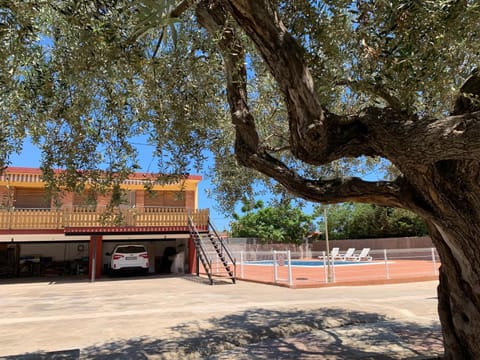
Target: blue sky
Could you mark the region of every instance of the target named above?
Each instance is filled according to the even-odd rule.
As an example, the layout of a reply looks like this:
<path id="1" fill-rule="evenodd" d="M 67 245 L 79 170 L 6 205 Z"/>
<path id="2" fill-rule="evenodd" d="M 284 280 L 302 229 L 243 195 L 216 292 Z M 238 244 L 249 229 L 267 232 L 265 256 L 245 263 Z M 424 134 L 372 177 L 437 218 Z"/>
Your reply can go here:
<path id="1" fill-rule="evenodd" d="M 202 175 L 202 180 L 199 184 L 199 208 L 209 208 L 211 220 L 218 231 L 221 231 L 229 228 L 230 219 L 229 214 L 222 213 L 215 209 L 215 200 L 211 199 L 206 196 L 206 190 L 212 186 L 209 177 L 201 173 L 195 174 L 196 175 Z M 27 141 L 24 145 L 23 151 L 19 154 L 12 154 L 11 159 L 11 166 L 20 167 L 29 167 L 38 168 L 40 165 L 40 158 L 41 160 L 40 150 Z M 152 163 L 150 151 L 145 151 L 145 155 L 141 150 L 141 146 L 139 147 L 140 157 L 140 166 L 142 167 L 139 171 L 148 171 Z"/>

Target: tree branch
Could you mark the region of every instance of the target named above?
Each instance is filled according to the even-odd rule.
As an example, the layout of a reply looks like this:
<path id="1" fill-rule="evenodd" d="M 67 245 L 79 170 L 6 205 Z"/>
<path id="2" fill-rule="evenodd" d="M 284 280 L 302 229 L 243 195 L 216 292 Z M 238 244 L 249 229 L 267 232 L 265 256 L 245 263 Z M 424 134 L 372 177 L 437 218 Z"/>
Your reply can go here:
<path id="1" fill-rule="evenodd" d="M 259 147 L 259 137 L 255 127 L 255 123 L 248 106 L 247 91 L 247 74 L 244 62 L 244 51 L 236 36 L 234 28 L 228 25 L 227 20 L 227 13 L 220 3 L 214 5 L 209 3 L 209 1 L 203 1 L 196 7 L 196 13 L 199 23 L 209 31 L 214 37 L 220 34 L 220 39 L 218 45 L 222 52 L 225 63 L 225 71 L 227 82 L 227 94 L 233 123 L 236 129 L 236 146 L 247 147 L 249 153 L 254 153 L 258 151 Z"/>
<path id="2" fill-rule="evenodd" d="M 478 69 L 475 69 L 469 77 L 465 81 L 462 85 L 460 89 L 460 95 L 457 97 L 452 115 L 456 115 L 463 114 L 469 112 L 474 112 L 480 110 L 480 73 Z"/>
<path id="3" fill-rule="evenodd" d="M 290 147 L 293 154 L 299 159 L 313 165 L 321 165 L 342 157 L 374 156 L 379 154 L 371 147 L 366 127 L 358 121 L 359 117 L 338 116 L 325 112 L 321 107 L 313 86 L 313 80 L 304 62 L 302 49 L 286 31 L 275 12 L 271 11 L 267 2 L 246 1 L 246 8 L 235 8 L 223 1 L 220 5 L 204 0 L 197 8 L 197 19 L 213 35 L 222 34 L 219 44 L 225 60 L 228 93 L 230 105 L 237 101 L 232 112 L 233 123 L 249 135 L 244 138 L 245 143 L 254 140 L 255 144 L 251 144 L 255 149 L 258 145 L 258 135 L 255 129 L 254 121 L 249 112 L 246 94 L 246 71 L 243 65 L 243 49 L 231 26 L 226 29 L 227 13 L 234 14 L 235 19 L 255 42 L 284 93 L 288 112 L 290 132 Z M 249 114 L 248 119 L 240 115 L 245 111 Z M 244 15 L 252 16 L 252 18 L 241 17 Z M 242 69 L 243 75 L 237 69 Z"/>
<path id="4" fill-rule="evenodd" d="M 292 148 L 296 156 L 302 159 L 312 153 L 312 148 L 318 149 L 327 146 L 326 131 L 326 115 L 315 93 L 313 79 L 303 59 L 303 50 L 295 40 L 288 32 L 269 2 L 265 0 L 241 0 L 237 1 L 229 1 L 230 7 L 229 11 L 242 28 L 253 41 L 269 67 L 272 74 L 278 83 L 284 95 L 289 117 Z"/>
<path id="5" fill-rule="evenodd" d="M 466 113 L 461 115 L 451 116 L 433 122 L 425 126 L 425 136 L 416 138 L 423 140 L 423 149 L 424 157 L 431 163 L 441 160 L 480 160 L 480 110 L 472 113 Z"/>
<path id="6" fill-rule="evenodd" d="M 299 83 L 291 79 L 291 66 L 286 59 L 291 57 L 288 49 L 280 49 L 277 53 L 286 55 L 284 59 L 272 61 L 274 67 L 280 65 L 287 67 L 287 75 L 276 74 L 286 94 L 289 114 L 292 151 L 299 159 L 314 165 L 322 165 L 340 158 L 364 155 L 379 155 L 401 165 L 400 170 L 407 170 L 450 157 L 471 157 L 480 158 L 480 153 L 476 150 L 469 154 L 471 144 L 480 142 L 480 127 L 479 114 L 475 113 L 449 117 L 443 120 L 421 119 L 411 114 L 407 114 L 398 108 L 368 108 L 355 116 L 339 116 L 322 111 L 316 99 L 316 95 L 305 81 Z M 356 178 L 325 180 L 316 180 L 304 178 L 269 153 L 267 148 L 260 142 L 253 117 L 248 106 L 246 69 L 243 48 L 233 26 L 228 23 L 228 13 L 233 10 L 223 2 L 213 4 L 206 0 L 197 6 L 197 19 L 218 40 L 218 45 L 224 56 L 228 98 L 233 122 L 236 130 L 235 153 L 240 164 L 252 168 L 277 181 L 294 194 L 310 201 L 330 203 L 347 201 L 368 202 L 386 206 L 395 206 L 414 210 L 418 213 L 428 213 L 428 203 L 424 202 L 421 195 L 417 196 L 414 187 L 399 178 L 393 182 L 369 182 Z M 320 118 L 310 117 L 311 113 L 303 113 L 302 100 L 306 107 L 313 104 Z M 308 130 L 303 131 L 305 126 L 321 130 L 315 142 Z M 254 17 L 258 14 L 266 13 L 247 1 L 252 7 L 246 11 Z M 308 70 L 302 66 L 299 52 L 292 57 L 298 62 L 292 68 L 301 67 L 309 77 Z M 300 140 L 313 141 L 304 147 Z M 468 131 L 462 131 L 461 124 L 466 124 Z M 278 32 L 279 39 L 288 35 Z M 252 26 L 247 20 L 241 26 Z M 291 94 L 302 95 L 292 100 Z M 465 141 L 468 137 L 470 143 L 468 149 Z M 271 45 L 282 48 L 285 44 Z M 266 28 L 272 25 L 270 21 Z"/>
<path id="7" fill-rule="evenodd" d="M 233 28 L 228 26 L 226 10 L 218 4 L 214 6 L 205 1 L 197 7 L 197 17 L 202 25 L 213 35 L 221 35 L 218 45 L 222 51 L 225 61 L 225 67 L 227 78 L 228 99 L 232 115 L 232 121 L 236 129 L 235 153 L 238 161 L 243 165 L 257 170 L 281 183 L 286 189 L 307 200 L 329 203 L 346 201 L 369 202 L 381 205 L 402 206 L 400 191 L 400 186 L 394 182 L 367 182 L 357 178 L 349 178 L 329 180 L 315 180 L 303 178 L 279 160 L 268 154 L 266 149 L 260 145 L 253 117 L 249 109 L 247 101 L 246 74 L 243 51 Z M 346 134 L 337 136 L 340 138 Z"/>
<path id="8" fill-rule="evenodd" d="M 374 182 L 370 182 L 354 177 L 349 177 L 332 179 L 324 180 L 326 179 L 313 180 L 302 177 L 278 160 L 265 153 L 252 156 L 238 157 L 242 164 L 253 168 L 274 179 L 284 186 L 290 192 L 306 200 L 325 203 L 352 202 L 358 202 L 373 203 L 384 206 L 401 207 L 405 208 L 409 206 L 402 195 L 404 189 L 399 182 L 378 181 Z"/>
<path id="9" fill-rule="evenodd" d="M 268 0 L 230 0 L 228 4 L 228 11 L 256 45 L 283 93 L 288 113 L 290 133 L 290 141 L 292 154 L 301 160 L 313 165 L 319 165 L 327 163 L 340 157 L 374 156 L 379 154 L 370 145 L 369 136 L 364 125 L 357 121 L 358 117 L 337 116 L 328 112 L 322 108 L 315 90 L 313 79 L 307 66 L 304 56 L 305 51 L 287 31 L 284 25 Z"/>
<path id="10" fill-rule="evenodd" d="M 170 17 L 173 18 L 177 18 L 179 17 L 194 4 L 198 1 L 195 0 L 182 0 L 170 13 Z"/>

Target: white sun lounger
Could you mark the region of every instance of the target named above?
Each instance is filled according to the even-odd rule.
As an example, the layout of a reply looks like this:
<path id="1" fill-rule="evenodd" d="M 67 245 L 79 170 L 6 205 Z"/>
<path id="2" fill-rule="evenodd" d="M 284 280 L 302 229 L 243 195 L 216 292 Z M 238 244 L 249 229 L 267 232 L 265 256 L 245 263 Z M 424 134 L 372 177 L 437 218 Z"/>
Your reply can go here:
<path id="1" fill-rule="evenodd" d="M 343 257 L 340 253 L 340 249 L 337 247 L 335 247 L 331 249 L 330 254 L 330 259 L 343 259 Z M 320 259 L 322 259 L 325 257 L 322 255 L 317 257 Z"/>
<path id="2" fill-rule="evenodd" d="M 339 258 L 339 249 L 338 247 L 334 247 L 330 252 L 330 257 L 331 259 L 335 259 Z"/>
<path id="3" fill-rule="evenodd" d="M 339 259 L 346 261 L 347 260 L 352 260 L 353 256 L 354 256 L 355 248 L 348 248 L 346 252 L 344 254 L 340 254 Z"/>
<path id="4" fill-rule="evenodd" d="M 355 255 L 352 256 L 352 260 L 357 261 L 371 261 L 373 257 L 369 256 L 370 248 L 363 248 L 361 252 L 359 254 Z"/>

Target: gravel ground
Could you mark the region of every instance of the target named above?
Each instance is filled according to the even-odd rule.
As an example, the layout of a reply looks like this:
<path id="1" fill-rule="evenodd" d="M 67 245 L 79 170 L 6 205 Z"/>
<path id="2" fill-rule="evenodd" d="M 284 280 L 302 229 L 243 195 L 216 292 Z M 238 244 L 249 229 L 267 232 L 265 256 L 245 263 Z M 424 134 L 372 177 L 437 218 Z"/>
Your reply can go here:
<path id="1" fill-rule="evenodd" d="M 361 312 L 317 309 L 319 310 L 306 312 L 297 311 L 278 314 L 261 310 L 235 314 L 218 319 L 213 323 L 198 321 L 182 324 L 175 329 L 186 336 L 166 339 L 139 338 L 93 346 L 78 350 L 69 350 L 56 352 L 29 354 L 0 358 L 7 360 L 67 359 L 124 360 L 136 359 L 161 360 L 189 360 L 206 359 L 210 360 L 293 359 L 303 360 L 342 359 L 438 359 L 443 351 L 440 328 L 438 323 L 420 325 L 415 323 L 399 322 L 379 315 Z"/>
<path id="2" fill-rule="evenodd" d="M 430 359 L 441 357 L 443 350 L 441 331 L 436 312 L 435 282 L 398 285 L 295 290 L 248 283 L 212 287 L 181 279 L 147 279 L 140 281 L 100 282 L 94 285 L 86 283 L 46 284 L 23 284 L 3 286 L 0 301 L 4 317 L 0 319 L 0 360 L 80 359 L 121 360 L 179 360 L 202 359 L 216 360 L 285 359 Z"/>

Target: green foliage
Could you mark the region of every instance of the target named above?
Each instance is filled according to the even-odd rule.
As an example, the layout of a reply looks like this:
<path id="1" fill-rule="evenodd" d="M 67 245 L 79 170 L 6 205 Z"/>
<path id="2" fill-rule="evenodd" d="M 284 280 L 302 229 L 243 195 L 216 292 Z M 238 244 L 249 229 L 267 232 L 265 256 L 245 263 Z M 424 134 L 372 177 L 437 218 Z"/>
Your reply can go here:
<path id="1" fill-rule="evenodd" d="M 329 237 L 332 239 L 350 239 L 373 238 L 399 237 L 416 236 L 423 236 L 427 234 L 426 226 L 422 219 L 416 215 L 408 211 L 403 209 L 383 207 L 369 204 L 362 204 L 346 203 L 338 205 L 328 206 L 327 210 Z M 323 221 L 319 224 L 322 228 L 322 232 L 325 230 Z"/>
<path id="2" fill-rule="evenodd" d="M 83 182 L 92 179 L 103 186 L 114 176 L 102 174 L 117 174 L 116 182 L 138 169 L 138 154 L 134 144 L 137 138 L 147 138 L 152 147 L 152 166 L 147 170 L 161 174 L 185 173 L 204 170 L 206 154 L 212 153 L 214 161 L 211 172 L 214 177 L 212 190 L 224 210 L 231 211 L 240 197 L 257 195 L 260 183 L 276 193 L 280 189 L 271 180 L 238 166 L 234 156 L 234 131 L 226 102 L 224 68 L 214 41 L 197 24 L 193 10 L 195 3 L 178 18 L 165 17 L 180 2 L 143 0 L 89 1 L 65 0 L 45 1 L 0 1 L 0 169 L 9 162 L 10 154 L 19 150 L 25 137 L 30 137 L 42 152 L 42 167 L 53 190 L 77 186 L 76 180 Z M 373 104 L 385 105 L 385 92 L 404 107 L 428 116 L 443 114 L 451 107 L 453 95 L 472 68 L 479 65 L 480 44 L 478 40 L 480 8 L 478 1 L 335 0 L 331 1 L 274 1 L 287 28 L 305 48 L 305 53 L 321 103 L 330 110 L 345 113 Z M 318 167 L 309 166 L 296 160 L 289 150 L 289 127 L 281 93 L 258 52 L 248 39 L 244 39 L 248 72 L 249 108 L 255 118 L 262 145 L 300 173 L 315 179 L 320 177 L 369 173 L 377 168 L 379 159 L 364 158 L 345 159 Z M 67 175 L 57 180 L 51 173 L 54 168 L 67 169 Z"/>
<path id="3" fill-rule="evenodd" d="M 311 231 L 313 223 L 313 215 L 307 215 L 298 207 L 293 207 L 290 201 L 286 201 L 274 206 L 265 207 L 262 201 L 253 202 L 243 199 L 242 203 L 243 205 L 241 210 L 243 215 L 234 214 L 234 221 L 230 224 L 232 237 L 244 237 L 257 238 L 263 243 L 290 243 L 301 244 L 306 236 Z"/>
<path id="4" fill-rule="evenodd" d="M 42 169 L 52 191 L 62 188 L 76 190 L 83 187 L 86 181 L 99 184 L 99 188 L 113 185 L 138 169 L 138 154 L 134 144 L 136 139 L 151 143 L 152 157 L 156 161 L 149 170 L 158 172 L 161 177 L 190 172 L 192 166 L 201 165 L 205 158 L 203 152 L 211 144 L 210 140 L 219 129 L 217 122 L 225 111 L 223 99 L 217 97 L 221 75 L 216 54 L 210 57 L 208 53 L 213 44 L 207 44 L 200 30 L 190 21 L 182 22 L 182 31 L 177 34 L 175 44 L 165 42 L 158 56 L 153 56 L 159 45 L 159 33 L 171 32 L 178 20 L 162 20 L 175 1 L 119 1 L 115 2 L 63 1 L 42 2 L 18 1 L 0 3 L 0 43 L 1 47 L 9 50 L 0 53 L 0 140 L 0 166 L 8 163 L 9 154 L 17 150 L 25 137 L 29 136 L 42 152 Z M 62 177 L 54 176 L 52 169 L 61 168 L 67 170 Z"/>
<path id="5" fill-rule="evenodd" d="M 331 108 L 347 111 L 369 103 L 386 103 L 380 94 L 384 92 L 395 98 L 402 107 L 432 116 L 441 114 L 452 103 L 453 95 L 462 81 L 474 67 L 479 65 L 478 18 L 480 14 L 480 6 L 477 0 L 458 1 L 446 0 L 418 1 L 406 0 L 384 0 L 380 1 L 362 0 L 336 0 L 318 2 L 300 1 L 280 2 L 284 19 L 289 28 L 303 44 L 308 54 L 309 63 L 324 104 Z"/>

